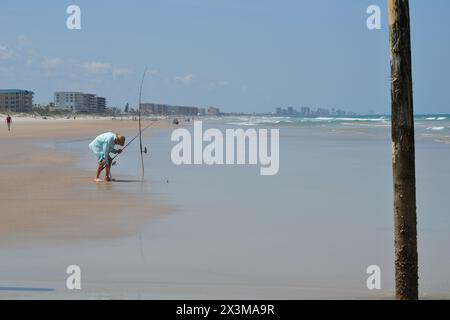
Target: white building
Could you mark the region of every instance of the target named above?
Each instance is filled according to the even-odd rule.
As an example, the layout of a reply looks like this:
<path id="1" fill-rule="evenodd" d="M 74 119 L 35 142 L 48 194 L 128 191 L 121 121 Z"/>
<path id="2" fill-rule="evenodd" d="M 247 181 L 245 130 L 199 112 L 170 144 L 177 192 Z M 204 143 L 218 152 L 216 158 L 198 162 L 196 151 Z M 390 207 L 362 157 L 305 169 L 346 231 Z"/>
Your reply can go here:
<path id="1" fill-rule="evenodd" d="M 105 111 L 106 105 L 106 98 L 98 97 L 94 94 L 90 94 L 79 92 L 55 92 L 54 97 L 55 109 L 65 110 L 70 111 L 74 113 L 101 113 Z"/>
<path id="2" fill-rule="evenodd" d="M 97 112 L 100 113 L 104 113 L 106 110 L 106 98 L 102 97 L 96 97 L 96 104 Z"/>
<path id="3" fill-rule="evenodd" d="M 89 108 L 85 107 L 84 94 L 80 92 L 55 92 L 54 97 L 55 109 L 61 109 L 74 112 L 87 112 Z"/>
<path id="4" fill-rule="evenodd" d="M 0 89 L 0 110 L 15 112 L 31 112 L 33 105 L 33 97 L 34 93 L 32 91 L 15 89 Z"/>
<path id="5" fill-rule="evenodd" d="M 211 107 L 213 106 L 209 107 L 207 111 L 209 117 L 210 116 L 219 116 L 220 114 L 220 110 L 219 108 Z"/>

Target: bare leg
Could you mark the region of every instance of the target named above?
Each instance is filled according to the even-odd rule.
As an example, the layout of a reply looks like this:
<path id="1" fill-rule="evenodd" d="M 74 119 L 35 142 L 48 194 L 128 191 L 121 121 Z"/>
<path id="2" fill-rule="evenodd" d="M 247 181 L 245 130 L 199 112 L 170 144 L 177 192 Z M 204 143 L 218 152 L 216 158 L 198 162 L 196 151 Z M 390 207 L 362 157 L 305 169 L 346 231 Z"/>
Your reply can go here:
<path id="1" fill-rule="evenodd" d="M 96 172 L 96 176 L 95 180 L 96 182 L 100 182 L 101 181 L 100 176 L 101 172 L 102 172 L 106 165 L 106 161 L 104 159 L 99 165 Z"/>
<path id="2" fill-rule="evenodd" d="M 105 181 L 111 181 L 110 174 L 110 170 L 111 166 L 109 165 L 107 166 L 106 166 Z"/>
<path id="3" fill-rule="evenodd" d="M 110 171 L 111 167 L 111 163 L 112 161 L 111 157 L 108 156 L 108 159 L 109 165 L 106 165 L 106 161 L 105 164 L 106 171 L 105 174 L 105 181 L 111 181 Z"/>

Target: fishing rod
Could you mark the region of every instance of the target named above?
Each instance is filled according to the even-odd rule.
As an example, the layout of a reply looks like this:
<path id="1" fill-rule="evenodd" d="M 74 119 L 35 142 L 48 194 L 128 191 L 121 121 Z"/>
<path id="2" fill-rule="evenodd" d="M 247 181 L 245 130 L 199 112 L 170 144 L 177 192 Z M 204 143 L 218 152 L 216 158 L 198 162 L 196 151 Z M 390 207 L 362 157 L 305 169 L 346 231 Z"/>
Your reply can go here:
<path id="1" fill-rule="evenodd" d="M 142 94 L 143 86 L 145 78 L 147 71 L 147 67 L 146 67 L 143 74 L 140 86 L 139 93 L 139 105 L 138 109 L 139 123 L 138 122 L 139 128 L 139 142 L 140 148 L 141 168 L 141 180 L 144 181 L 145 170 L 144 167 L 144 162 L 143 153 L 144 153 L 142 145 L 142 137 L 141 116 Z"/>
<path id="2" fill-rule="evenodd" d="M 113 160 L 116 159 L 121 152 L 125 149 L 136 139 L 140 136 L 142 132 L 143 132 L 156 123 L 156 121 L 148 125 L 143 129 L 142 128 L 141 132 L 136 135 L 121 149 L 120 148 L 120 153 L 118 153 L 113 157 L 111 159 L 111 166 L 113 166 L 117 163 Z M 142 152 L 144 153 L 148 153 L 147 148 L 146 146 Z M 106 166 L 106 163 L 103 167 L 103 170 Z"/>
<path id="3" fill-rule="evenodd" d="M 142 129 L 141 118 L 142 93 L 143 87 L 144 82 L 147 71 L 147 66 L 144 71 L 140 85 L 139 92 L 138 120 L 139 132 L 139 133 L 125 145 L 125 147 L 120 150 L 110 161 L 111 162 L 111 166 L 115 165 L 115 161 L 113 161 L 129 144 L 137 138 L 139 137 L 139 144 L 141 163 L 141 180 L 143 183 L 144 179 L 145 170 L 144 167 L 144 161 L 143 154 L 148 152 L 146 146 L 143 150 L 142 141 L 142 132 L 152 125 L 152 124 L 148 125 L 146 128 Z M 103 168 L 107 167 L 106 166 L 106 162 L 105 165 Z"/>
<path id="4" fill-rule="evenodd" d="M 142 128 L 141 132 L 136 135 L 121 149 L 120 150 L 122 151 L 128 147 L 132 142 L 140 136 L 142 132 L 143 132 L 148 128 L 154 124 L 155 123 L 152 123 L 150 124 L 143 129 Z M 119 154 L 116 155 L 112 158 L 112 160 L 116 158 Z M 147 151 L 145 147 L 145 152 L 143 153 L 147 153 Z"/>

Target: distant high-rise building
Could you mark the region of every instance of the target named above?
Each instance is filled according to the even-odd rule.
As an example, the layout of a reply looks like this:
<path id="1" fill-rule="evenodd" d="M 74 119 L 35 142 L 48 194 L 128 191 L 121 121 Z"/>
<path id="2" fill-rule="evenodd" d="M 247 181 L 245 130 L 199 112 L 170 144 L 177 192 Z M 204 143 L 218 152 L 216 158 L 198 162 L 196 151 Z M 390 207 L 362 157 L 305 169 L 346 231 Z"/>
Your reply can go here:
<path id="1" fill-rule="evenodd" d="M 219 116 L 220 114 L 220 109 L 218 108 L 213 107 L 209 107 L 207 113 L 208 111 L 208 115 L 211 116 Z"/>
<path id="2" fill-rule="evenodd" d="M 102 97 L 96 97 L 96 105 L 97 113 L 104 113 L 106 110 L 106 98 Z"/>
<path id="3" fill-rule="evenodd" d="M 301 107 L 301 112 L 300 112 L 302 116 L 310 116 L 311 114 L 311 109 L 308 107 Z"/>
<path id="4" fill-rule="evenodd" d="M 327 109 L 322 108 L 318 108 L 317 111 L 317 115 L 320 116 L 326 116 L 330 115 L 330 111 Z"/>
<path id="5" fill-rule="evenodd" d="M 15 112 L 31 112 L 33 105 L 33 98 L 34 92 L 26 90 L 14 89 L 0 89 L 0 110 L 10 111 Z"/>
<path id="6" fill-rule="evenodd" d="M 54 97 L 55 109 L 59 109 L 64 110 L 71 111 L 75 113 L 78 112 L 88 112 L 88 106 L 85 105 L 84 94 L 80 92 L 55 92 Z"/>
<path id="7" fill-rule="evenodd" d="M 106 98 L 100 97 L 96 97 L 96 94 L 91 94 L 79 92 L 55 92 L 54 97 L 55 109 L 60 109 L 70 111 L 76 113 L 101 113 L 105 111 L 106 107 Z"/>
<path id="8" fill-rule="evenodd" d="M 97 113 L 97 105 L 96 101 L 95 94 L 83 94 L 84 104 L 87 109 L 89 113 Z"/>
<path id="9" fill-rule="evenodd" d="M 145 114 L 150 115 L 176 115 L 193 116 L 197 116 L 199 113 L 199 108 L 195 107 L 181 106 L 176 106 L 163 104 L 149 103 L 141 103 L 141 111 L 145 116 Z"/>
<path id="10" fill-rule="evenodd" d="M 198 108 L 198 113 L 197 115 L 201 116 L 205 116 L 206 114 L 206 109 L 204 108 Z"/>

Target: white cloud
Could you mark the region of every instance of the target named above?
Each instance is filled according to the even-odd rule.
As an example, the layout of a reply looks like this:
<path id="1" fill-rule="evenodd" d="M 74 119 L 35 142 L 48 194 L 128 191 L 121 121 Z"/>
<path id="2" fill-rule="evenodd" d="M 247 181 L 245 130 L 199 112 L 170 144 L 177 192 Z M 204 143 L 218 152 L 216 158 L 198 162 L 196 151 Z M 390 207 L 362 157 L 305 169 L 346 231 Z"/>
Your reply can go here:
<path id="1" fill-rule="evenodd" d="M 219 81 L 217 84 L 217 86 L 222 87 L 224 87 L 229 85 L 231 84 L 227 81 Z"/>
<path id="2" fill-rule="evenodd" d="M 91 63 L 85 63 L 84 66 L 85 70 L 90 73 L 97 74 L 103 74 L 108 72 L 111 71 L 112 67 L 111 64 L 107 63 L 93 62 L 89 62 Z"/>
<path id="3" fill-rule="evenodd" d="M 12 58 L 14 54 L 13 55 L 13 51 L 6 46 L 0 45 L 0 60 L 8 60 Z"/>
<path id="4" fill-rule="evenodd" d="M 52 58 L 46 57 L 45 56 L 41 64 L 41 65 L 44 70 L 49 71 L 56 69 L 61 66 L 63 65 L 64 61 L 63 59 L 56 57 Z"/>
<path id="5" fill-rule="evenodd" d="M 194 76 L 193 74 L 187 74 L 189 75 L 181 76 L 176 76 L 175 78 L 175 82 L 176 82 L 183 85 L 188 85 L 192 83 Z"/>
<path id="6" fill-rule="evenodd" d="M 17 44 L 21 47 L 31 47 L 33 43 L 31 42 L 33 41 L 24 35 L 20 35 L 15 39 L 17 40 Z"/>
<path id="7" fill-rule="evenodd" d="M 231 83 L 227 81 L 223 80 L 219 81 L 216 81 L 210 82 L 208 86 L 206 87 L 210 90 L 214 90 L 227 87 L 231 85 Z"/>
<path id="8" fill-rule="evenodd" d="M 116 78 L 126 76 L 132 73 L 132 70 L 129 68 L 114 68 L 112 71 L 113 77 Z"/>

